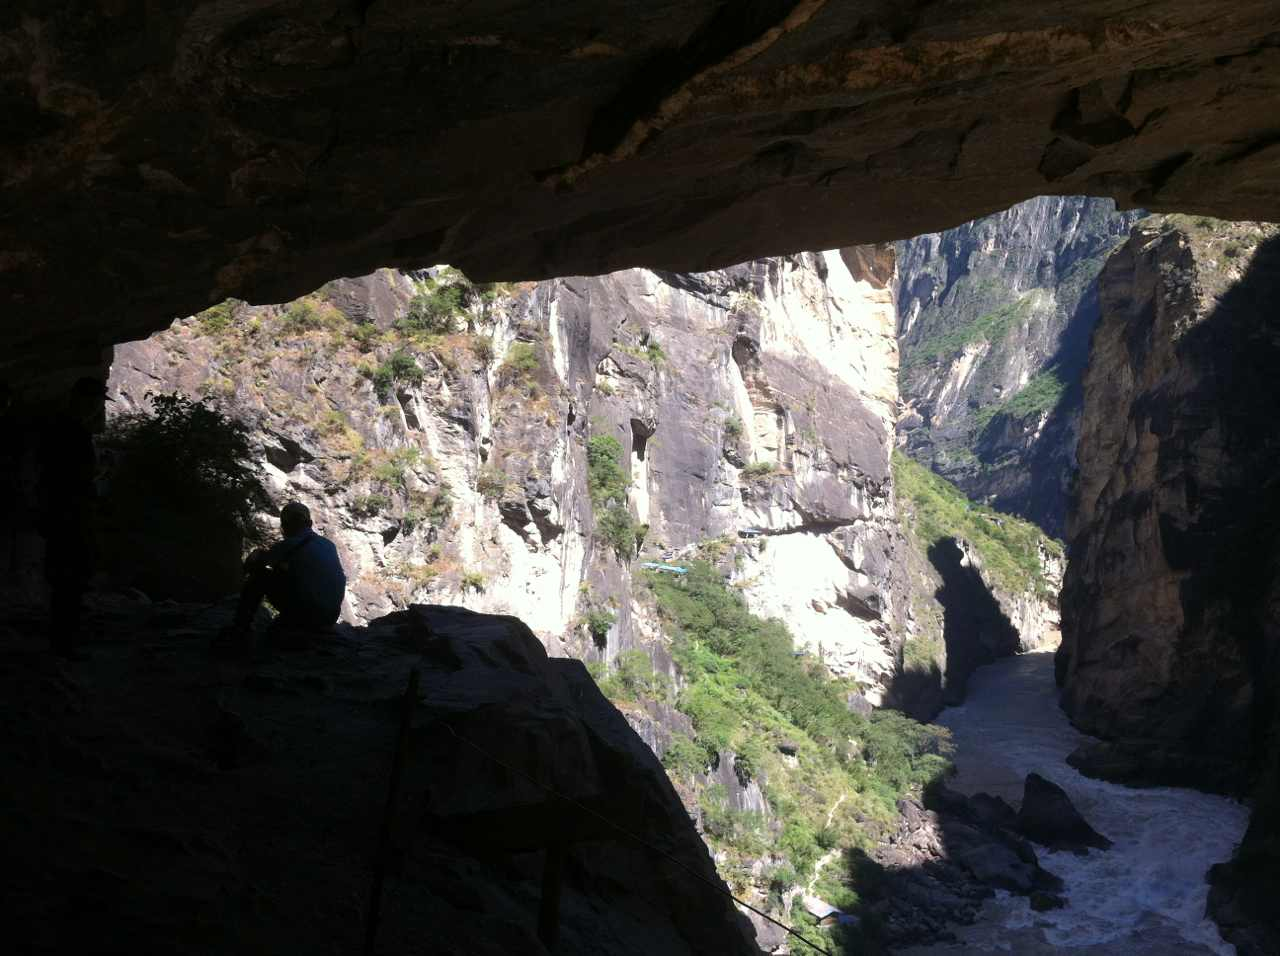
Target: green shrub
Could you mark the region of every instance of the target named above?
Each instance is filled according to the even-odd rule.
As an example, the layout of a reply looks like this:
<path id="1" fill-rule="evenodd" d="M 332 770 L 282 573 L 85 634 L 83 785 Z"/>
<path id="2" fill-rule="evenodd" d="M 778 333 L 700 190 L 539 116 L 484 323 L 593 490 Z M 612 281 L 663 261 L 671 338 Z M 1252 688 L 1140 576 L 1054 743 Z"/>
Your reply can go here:
<path id="1" fill-rule="evenodd" d="M 387 495 L 379 493 L 371 493 L 356 497 L 352 504 L 352 510 L 357 516 L 370 517 L 380 513 L 390 506 L 391 500 Z"/>
<path id="2" fill-rule="evenodd" d="M 245 303 L 233 298 L 229 298 L 197 314 L 196 318 L 202 334 L 208 336 L 217 336 L 227 331 L 233 326 L 238 313 Z"/>
<path id="3" fill-rule="evenodd" d="M 516 341 L 509 347 L 504 359 L 502 370 L 514 377 L 531 374 L 539 368 L 539 361 L 538 350 L 532 342 Z"/>
<path id="4" fill-rule="evenodd" d="M 632 701 L 642 699 L 666 699 L 670 691 L 670 684 L 665 675 L 656 672 L 648 654 L 638 648 L 622 652 L 615 660 L 613 670 L 601 685 L 602 692 L 612 700 Z"/>
<path id="5" fill-rule="evenodd" d="M 476 482 L 477 491 L 487 500 L 499 500 L 507 492 L 510 480 L 506 473 L 496 465 L 486 465 L 479 470 Z"/>
<path id="6" fill-rule="evenodd" d="M 685 734 L 676 731 L 662 756 L 663 766 L 670 772 L 686 777 L 705 772 L 707 768 L 707 763 L 705 751 Z"/>
<path id="7" fill-rule="evenodd" d="M 333 306 L 309 296 L 290 303 L 281 317 L 281 324 L 285 331 L 292 333 L 300 333 L 325 328 L 336 329 L 344 323 L 344 315 Z"/>
<path id="8" fill-rule="evenodd" d="M 115 451 L 115 464 L 108 500 L 123 528 L 146 528 L 159 541 L 175 540 L 188 545 L 193 529 L 213 540 L 231 534 L 247 545 L 264 544 L 268 535 L 256 516 L 274 507 L 254 456 L 249 426 L 219 410 L 206 399 L 194 401 L 178 394 L 151 394 L 151 413 L 135 412 L 116 417 L 108 423 L 102 445 Z"/>
<path id="9" fill-rule="evenodd" d="M 736 416 L 731 416 L 725 420 L 723 428 L 724 436 L 732 440 L 736 440 L 741 437 L 743 430 L 743 422 Z"/>
<path id="10" fill-rule="evenodd" d="M 776 464 L 772 462 L 753 462 L 746 465 L 742 471 L 742 476 L 748 480 L 760 480 L 771 476 L 775 474 L 777 470 Z"/>
<path id="11" fill-rule="evenodd" d="M 610 545 L 620 560 L 629 560 L 634 557 L 647 531 L 647 527 L 637 523 L 631 515 L 626 504 L 629 478 L 620 461 L 623 452 L 620 442 L 611 435 L 596 435 L 589 439 L 587 445 L 588 489 L 596 514 L 596 529 L 601 538 Z"/>
<path id="12" fill-rule="evenodd" d="M 466 571 L 461 576 L 460 583 L 462 591 L 473 591 L 479 593 L 485 591 L 486 578 L 481 572 L 475 571 Z"/>
<path id="13" fill-rule="evenodd" d="M 388 401 L 395 386 L 402 382 L 415 386 L 420 384 L 424 377 L 424 373 L 411 353 L 402 349 L 395 352 L 372 372 L 372 380 L 376 394 L 381 402 Z"/>
<path id="14" fill-rule="evenodd" d="M 620 462 L 623 451 L 621 444 L 615 437 L 608 435 L 596 435 L 589 439 L 587 445 L 588 488 L 593 504 L 598 507 L 610 501 L 625 503 L 629 479 Z"/>
<path id="15" fill-rule="evenodd" d="M 809 875 L 814 864 L 821 855 L 821 849 L 818 844 L 816 835 L 811 827 L 803 820 L 791 819 L 784 824 L 783 831 L 777 842 L 778 848 L 782 850 L 799 877 L 803 879 Z"/>
<path id="16" fill-rule="evenodd" d="M 645 357 L 655 366 L 659 365 L 666 361 L 666 355 L 660 344 L 656 341 L 651 339 L 645 346 Z"/>
<path id="17" fill-rule="evenodd" d="M 355 325 L 350 335 L 360 352 L 371 352 L 382 339 L 384 333 L 372 322 L 360 322 Z"/>
<path id="18" fill-rule="evenodd" d="M 411 299 L 405 315 L 395 323 L 397 330 L 407 333 L 443 334 L 454 331 L 469 293 L 469 287 L 465 281 L 441 282 L 427 279 Z"/>
<path id="19" fill-rule="evenodd" d="M 385 460 L 381 461 L 374 465 L 371 473 L 374 480 L 403 490 L 407 483 L 407 473 L 418 461 L 420 453 L 416 447 L 410 446 L 402 446 L 391 451 Z"/>
<path id="20" fill-rule="evenodd" d="M 584 617 L 584 624 L 597 645 L 603 645 L 607 638 L 608 633 L 615 622 L 616 616 L 610 611 L 604 608 L 591 608 Z"/>
<path id="21" fill-rule="evenodd" d="M 402 524 L 408 532 L 422 524 L 428 524 L 437 527 L 443 527 L 451 516 L 453 503 L 451 490 L 447 484 L 443 483 L 432 492 L 414 492 L 410 494 L 410 504 L 402 519 Z"/>
<path id="22" fill-rule="evenodd" d="M 898 451 L 894 451 L 892 461 L 897 497 L 910 503 L 909 528 L 918 548 L 923 551 L 944 538 L 960 538 L 970 543 L 978 552 L 985 568 L 1002 588 L 1016 593 L 1030 589 L 1047 596 L 1051 590 L 1042 570 L 1039 556 L 1041 547 L 1061 556 L 1063 545 L 1046 536 L 1030 522 L 980 506 L 968 500 L 958 488 Z"/>
<path id="23" fill-rule="evenodd" d="M 625 505 L 615 501 L 606 506 L 602 512 L 597 515 L 596 528 L 599 535 L 612 549 L 620 560 L 628 561 L 635 557 L 638 541 L 643 539 L 643 534 Z"/>

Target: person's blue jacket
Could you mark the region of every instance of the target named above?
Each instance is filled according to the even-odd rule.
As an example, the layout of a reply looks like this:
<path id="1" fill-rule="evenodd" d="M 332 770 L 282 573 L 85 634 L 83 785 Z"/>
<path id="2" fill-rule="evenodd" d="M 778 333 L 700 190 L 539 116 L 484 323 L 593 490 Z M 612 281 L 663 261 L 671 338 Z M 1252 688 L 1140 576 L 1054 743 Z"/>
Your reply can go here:
<path id="1" fill-rule="evenodd" d="M 293 594 L 321 617 L 330 620 L 337 620 L 345 592 L 346 578 L 336 547 L 331 541 L 309 528 L 298 534 L 284 539 L 267 550 L 265 563 L 286 575 Z"/>

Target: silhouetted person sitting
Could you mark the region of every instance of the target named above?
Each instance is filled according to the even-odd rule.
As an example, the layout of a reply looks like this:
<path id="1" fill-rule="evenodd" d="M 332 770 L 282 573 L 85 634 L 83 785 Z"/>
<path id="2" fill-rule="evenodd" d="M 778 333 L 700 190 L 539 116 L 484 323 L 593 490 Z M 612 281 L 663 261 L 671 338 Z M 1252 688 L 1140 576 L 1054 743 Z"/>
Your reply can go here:
<path id="1" fill-rule="evenodd" d="M 285 505 L 280 514 L 282 540 L 268 549 L 255 550 L 245 561 L 246 577 L 233 625 L 223 631 L 218 644 L 225 649 L 250 649 L 252 621 L 265 597 L 277 611 L 279 615 L 272 624 L 272 632 L 282 644 L 290 643 L 290 631 L 295 636 L 330 628 L 338 619 L 347 581 L 335 544 L 313 530 L 310 512 L 305 505 L 295 501 Z"/>
<path id="2" fill-rule="evenodd" d="M 45 424 L 39 442 L 40 458 L 41 530 L 45 539 L 45 578 L 50 590 L 50 638 L 54 651 L 61 656 L 74 657 L 79 642 L 82 601 L 96 563 L 96 544 L 93 529 L 93 509 L 96 497 L 95 479 L 96 459 L 92 435 L 102 427 L 106 385 L 98 379 L 83 376 L 72 385 L 66 407 Z"/>

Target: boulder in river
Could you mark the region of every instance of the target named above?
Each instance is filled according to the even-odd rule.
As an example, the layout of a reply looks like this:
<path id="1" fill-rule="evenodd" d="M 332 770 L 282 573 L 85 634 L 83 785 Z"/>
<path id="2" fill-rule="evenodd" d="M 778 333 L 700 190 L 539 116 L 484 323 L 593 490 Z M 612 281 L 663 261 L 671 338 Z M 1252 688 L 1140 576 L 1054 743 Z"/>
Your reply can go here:
<path id="1" fill-rule="evenodd" d="M 1083 855 L 1088 848 L 1109 849 L 1113 842 L 1092 828 L 1076 809 L 1061 787 L 1035 773 L 1029 773 L 1025 780 L 1023 802 L 1015 821 L 1016 830 L 1035 842 L 1054 850 L 1068 850 Z"/>

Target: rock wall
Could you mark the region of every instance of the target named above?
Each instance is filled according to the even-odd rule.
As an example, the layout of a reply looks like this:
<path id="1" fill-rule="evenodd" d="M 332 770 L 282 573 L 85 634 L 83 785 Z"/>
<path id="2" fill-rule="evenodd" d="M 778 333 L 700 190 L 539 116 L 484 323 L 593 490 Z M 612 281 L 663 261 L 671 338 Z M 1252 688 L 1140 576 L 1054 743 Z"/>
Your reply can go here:
<path id="1" fill-rule="evenodd" d="M 1086 360 L 1088 339 L 1098 315 L 1096 276 L 1109 252 L 1122 241 L 1140 213 L 1118 213 L 1111 201 L 1076 197 L 1040 197 L 944 232 L 924 235 L 896 244 L 900 265 L 897 285 L 898 331 L 902 353 L 901 389 L 907 409 L 899 424 L 901 440 L 909 453 L 955 483 L 970 497 L 1031 519 L 1055 537 L 1062 534 L 1078 424 L 1080 393 L 1077 383 Z"/>
<path id="2" fill-rule="evenodd" d="M 96 363 L 104 346 L 153 333 L 170 320 L 234 295 L 260 303 L 295 298 L 337 274 L 451 261 L 479 278 L 525 279 L 632 268 L 708 269 L 759 256 L 891 239 L 951 225 L 1043 192 L 1112 196 L 1129 206 L 1280 217 L 1273 115 L 1280 61 L 1273 0 L 1085 0 L 944 5 L 896 0 L 752 2 L 742 8 L 708 0 L 564 5 L 486 0 L 465 4 L 176 0 L 160 9 L 129 2 L 84 6 L 18 0 L 0 13 L 0 111 L 10 132 L 0 149 L 5 195 L 0 286 L 9 318 L 0 329 L 0 373 L 34 392 L 55 393 L 72 365 Z"/>
<path id="3" fill-rule="evenodd" d="M 1102 310 L 1084 383 L 1085 402 L 1079 449 L 1080 471 L 1069 535 L 1071 559 L 1063 591 L 1063 642 L 1057 661 L 1065 708 L 1077 726 L 1110 742 L 1076 755 L 1081 768 L 1133 782 L 1175 782 L 1239 793 L 1269 778 L 1235 868 L 1224 868 L 1212 907 L 1243 952 L 1273 952 L 1277 938 L 1273 906 L 1277 845 L 1275 776 L 1265 765 L 1274 755 L 1280 633 L 1276 626 L 1280 444 L 1274 426 L 1274 409 L 1280 406 L 1280 383 L 1269 366 L 1280 356 L 1274 302 L 1280 291 L 1280 242 L 1276 226 L 1167 216 L 1142 222 L 1100 275 Z"/>
<path id="4" fill-rule="evenodd" d="M 677 274 L 638 270 L 504 288 L 457 311 L 450 333 L 414 339 L 396 331 L 428 277 L 385 270 L 360 279 L 332 281 L 315 295 L 285 306 L 240 308 L 225 326 L 206 314 L 117 349 L 109 386 L 120 410 L 138 409 L 150 389 L 212 396 L 234 415 L 252 420 L 274 493 L 305 501 L 342 553 L 351 583 L 343 617 L 363 622 L 413 601 L 463 602 L 478 610 L 518 614 L 554 652 L 607 661 L 653 637 L 656 624 L 632 597 L 631 566 L 600 533 L 605 507 L 593 504 L 585 455 L 589 437 L 615 437 L 629 484 L 624 505 L 641 543 L 642 559 L 677 559 L 695 546 L 719 538 L 741 551 L 735 573 L 754 611 L 779 617 L 836 672 L 863 681 L 873 699 L 896 667 L 899 640 L 893 622 L 903 603 L 894 568 L 896 542 L 889 457 L 896 399 L 892 252 L 867 248 L 756 261 L 715 273 Z M 379 390 L 377 373 L 398 351 L 411 355 L 417 369 Z M 606 635 L 591 636 L 583 622 L 593 608 L 613 616 Z M 442 286 L 457 273 L 436 272 Z"/>

